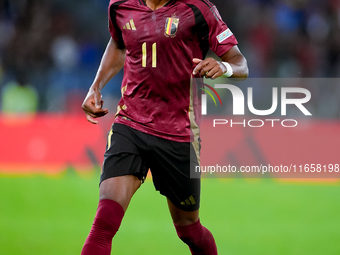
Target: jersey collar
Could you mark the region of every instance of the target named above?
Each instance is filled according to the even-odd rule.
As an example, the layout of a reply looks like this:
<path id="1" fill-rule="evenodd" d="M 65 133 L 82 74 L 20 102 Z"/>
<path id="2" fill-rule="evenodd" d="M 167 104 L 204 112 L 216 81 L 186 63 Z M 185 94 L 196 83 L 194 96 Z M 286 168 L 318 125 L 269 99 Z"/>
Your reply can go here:
<path id="1" fill-rule="evenodd" d="M 169 6 L 173 5 L 176 1 L 177 0 L 169 0 L 163 7 Z M 145 0 L 138 0 L 141 5 L 147 6 Z"/>

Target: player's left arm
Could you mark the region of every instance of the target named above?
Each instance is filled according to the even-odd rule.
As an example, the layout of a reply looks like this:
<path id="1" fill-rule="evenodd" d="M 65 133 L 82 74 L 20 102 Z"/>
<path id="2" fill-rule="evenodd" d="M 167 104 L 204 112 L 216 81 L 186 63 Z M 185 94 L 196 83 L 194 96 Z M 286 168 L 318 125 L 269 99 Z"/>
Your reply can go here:
<path id="1" fill-rule="evenodd" d="M 214 79 L 220 77 L 225 74 L 230 72 L 233 74 L 229 77 L 235 78 L 246 79 L 248 76 L 249 72 L 246 59 L 242 54 L 236 44 L 228 51 L 220 57 L 222 61 L 219 61 L 211 57 L 204 60 L 199 59 L 194 57 L 193 62 L 198 65 L 194 68 L 193 74 L 195 75 L 199 72 L 201 76 L 205 76 L 206 78 L 210 78 Z"/>

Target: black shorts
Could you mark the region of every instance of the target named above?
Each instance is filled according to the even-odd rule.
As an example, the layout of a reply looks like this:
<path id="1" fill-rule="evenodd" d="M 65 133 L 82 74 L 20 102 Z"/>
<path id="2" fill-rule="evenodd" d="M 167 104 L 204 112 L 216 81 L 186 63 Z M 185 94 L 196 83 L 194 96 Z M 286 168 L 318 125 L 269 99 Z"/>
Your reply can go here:
<path id="1" fill-rule="evenodd" d="M 145 179 L 150 168 L 155 188 L 163 195 L 167 197 L 175 206 L 185 211 L 194 211 L 199 208 L 200 200 L 200 178 L 190 178 L 190 171 L 194 171 L 195 168 L 199 163 L 196 155 L 191 155 L 193 151 L 191 142 L 177 142 L 150 135 L 134 129 L 122 124 L 115 123 L 110 131 L 106 151 L 104 155 L 104 159 L 100 182 L 109 178 L 126 175 L 133 175 L 138 177 L 143 182 Z"/>

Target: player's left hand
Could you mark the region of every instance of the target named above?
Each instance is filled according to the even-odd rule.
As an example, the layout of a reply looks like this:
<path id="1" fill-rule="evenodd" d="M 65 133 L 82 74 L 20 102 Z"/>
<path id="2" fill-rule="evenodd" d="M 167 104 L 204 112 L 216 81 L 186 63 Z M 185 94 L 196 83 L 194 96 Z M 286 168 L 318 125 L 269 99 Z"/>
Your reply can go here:
<path id="1" fill-rule="evenodd" d="M 199 72 L 200 76 L 204 76 L 207 78 L 215 79 L 223 75 L 227 70 L 225 65 L 220 61 L 218 61 L 212 58 L 208 58 L 204 60 L 199 59 L 194 57 L 193 62 L 197 65 L 193 71 L 193 75 L 195 75 Z"/>

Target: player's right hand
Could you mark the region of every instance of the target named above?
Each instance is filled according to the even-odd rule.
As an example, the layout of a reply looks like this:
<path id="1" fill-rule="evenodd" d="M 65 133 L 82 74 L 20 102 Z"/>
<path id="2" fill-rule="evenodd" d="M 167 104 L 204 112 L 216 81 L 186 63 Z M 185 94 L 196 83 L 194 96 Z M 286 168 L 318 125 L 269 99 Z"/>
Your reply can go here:
<path id="1" fill-rule="evenodd" d="M 90 88 L 90 89 L 82 105 L 82 109 L 83 109 L 86 115 L 87 120 L 91 123 L 94 124 L 99 124 L 99 122 L 94 120 L 94 118 L 96 118 L 101 117 L 105 115 L 109 112 L 108 109 L 102 109 L 103 105 L 103 102 L 102 97 L 100 91 Z"/>

